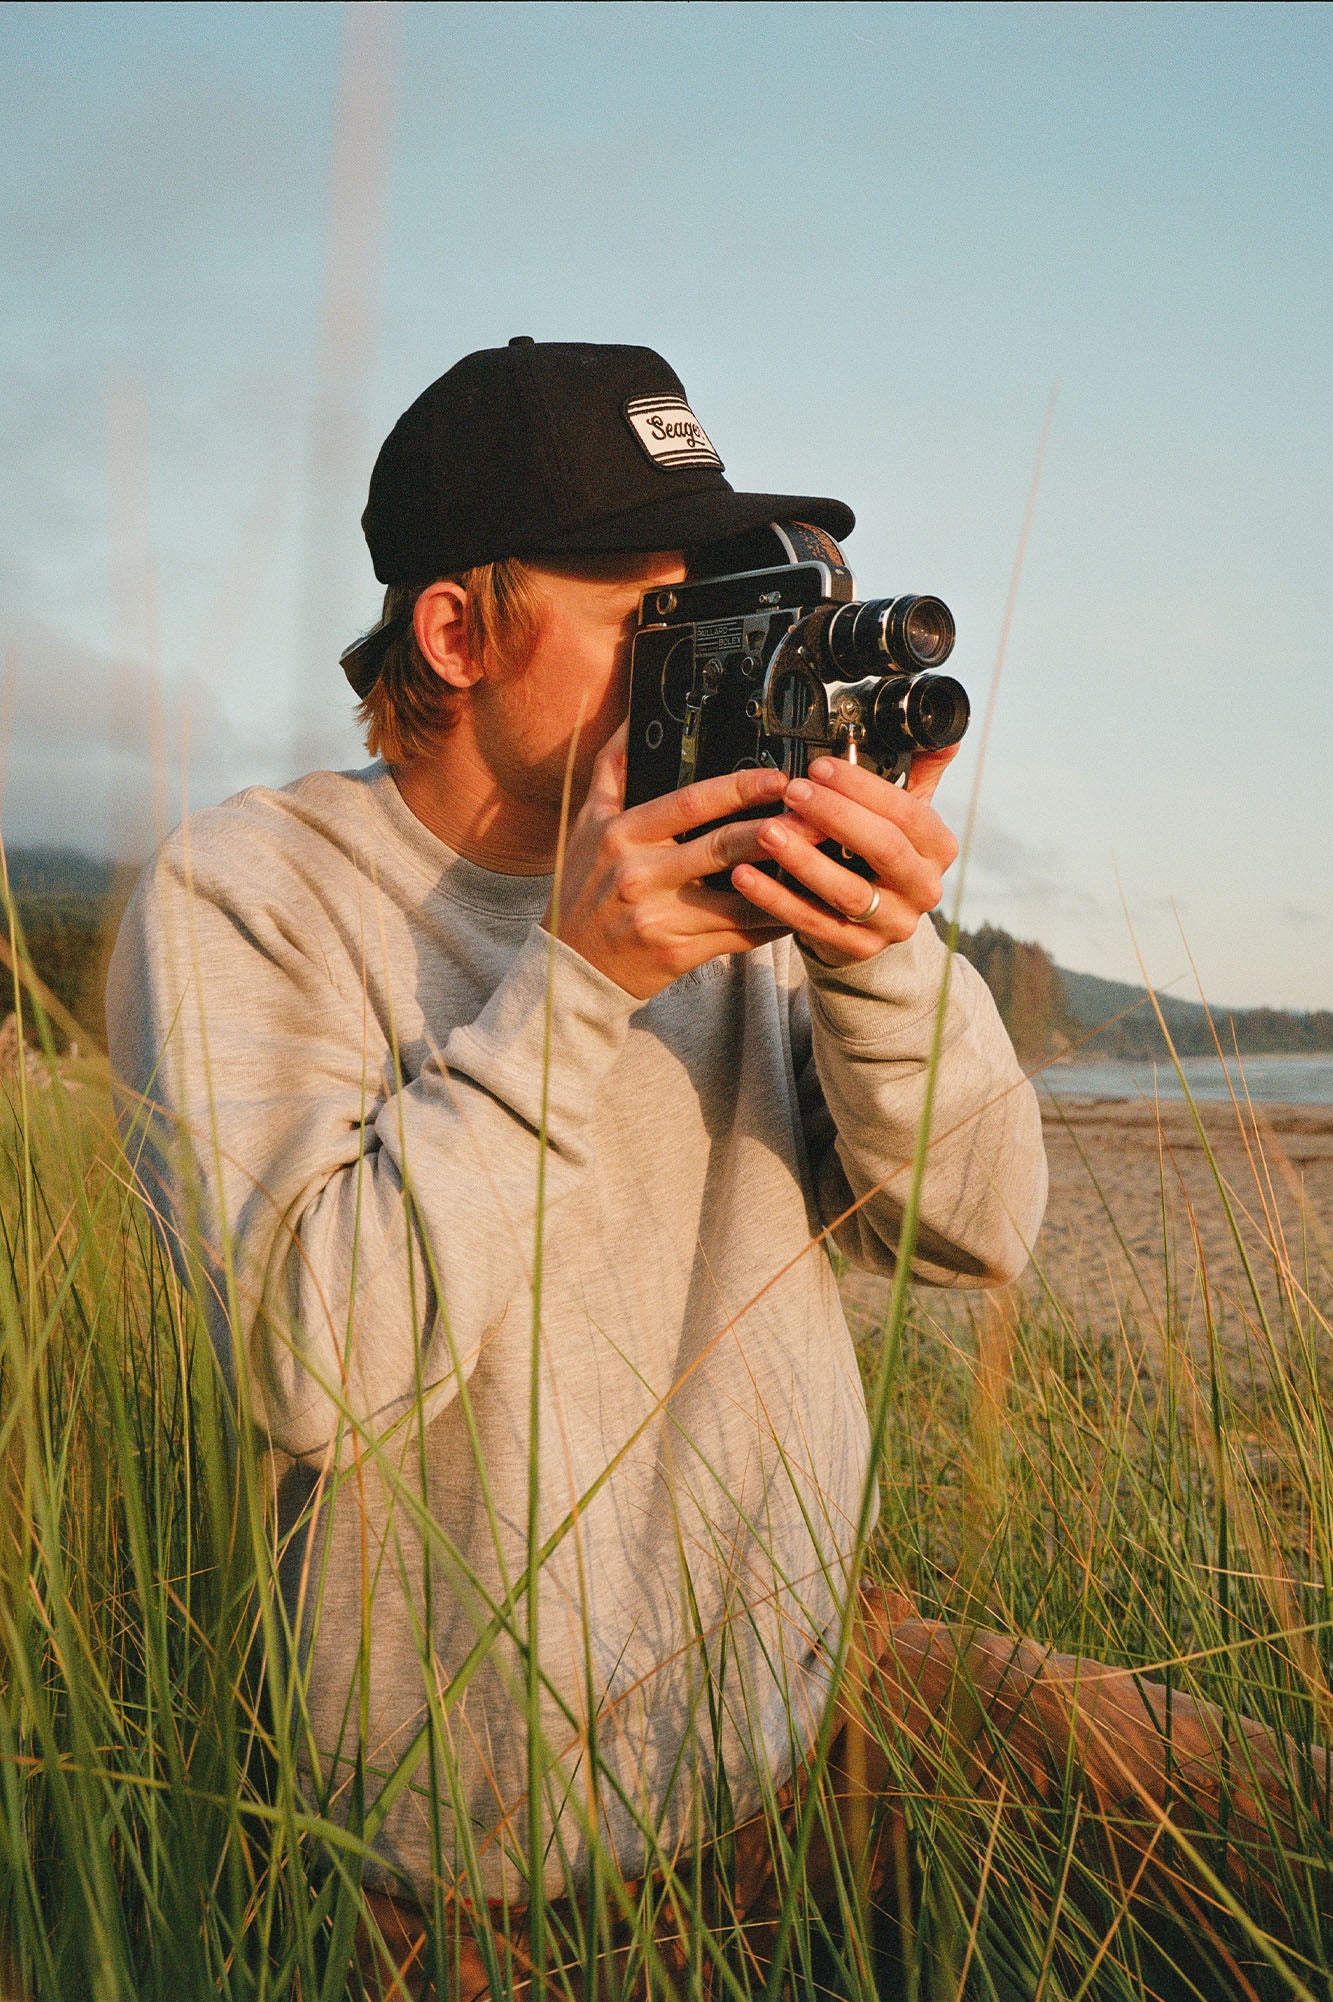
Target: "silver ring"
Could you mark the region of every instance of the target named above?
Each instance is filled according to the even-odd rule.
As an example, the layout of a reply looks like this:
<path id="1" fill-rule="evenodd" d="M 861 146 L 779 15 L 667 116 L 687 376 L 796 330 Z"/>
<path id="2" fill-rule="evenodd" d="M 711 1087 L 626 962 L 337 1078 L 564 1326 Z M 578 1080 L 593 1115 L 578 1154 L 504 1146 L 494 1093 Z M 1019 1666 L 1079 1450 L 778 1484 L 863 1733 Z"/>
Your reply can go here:
<path id="1" fill-rule="evenodd" d="M 879 887 L 875 886 L 872 891 L 871 901 L 864 912 L 858 916 L 848 916 L 846 921 L 859 925 L 863 925 L 867 923 L 874 917 L 881 903 L 881 892 Z"/>

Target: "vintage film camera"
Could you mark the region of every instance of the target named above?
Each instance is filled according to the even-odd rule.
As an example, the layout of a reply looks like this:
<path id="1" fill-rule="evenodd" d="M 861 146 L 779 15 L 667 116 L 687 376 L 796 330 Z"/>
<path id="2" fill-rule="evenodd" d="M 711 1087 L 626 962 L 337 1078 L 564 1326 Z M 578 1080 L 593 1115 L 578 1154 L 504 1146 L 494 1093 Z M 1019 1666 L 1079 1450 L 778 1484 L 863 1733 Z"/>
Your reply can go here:
<path id="1" fill-rule="evenodd" d="M 953 616 L 941 599 L 924 595 L 856 601 L 854 579 L 838 545 L 823 531 L 801 522 L 777 522 L 697 553 L 685 583 L 645 593 L 633 642 L 626 806 L 636 805 L 693 781 L 749 766 L 774 766 L 795 778 L 822 752 L 843 756 L 897 782 L 907 775 L 914 751 L 945 749 L 963 736 L 971 714 L 967 693 L 955 678 L 931 672 L 948 658 L 956 638 Z M 839 848 L 836 859 L 866 875 L 862 860 Z M 778 813 L 780 804 L 751 809 L 752 816 Z"/>

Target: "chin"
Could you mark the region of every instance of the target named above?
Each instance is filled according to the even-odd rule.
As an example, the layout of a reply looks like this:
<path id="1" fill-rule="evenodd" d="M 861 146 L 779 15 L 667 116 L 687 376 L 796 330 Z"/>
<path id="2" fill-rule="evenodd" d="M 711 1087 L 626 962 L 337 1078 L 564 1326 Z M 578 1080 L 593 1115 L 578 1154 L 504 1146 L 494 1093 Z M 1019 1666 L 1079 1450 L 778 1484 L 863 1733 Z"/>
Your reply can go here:
<path id="1" fill-rule="evenodd" d="M 585 732 L 581 734 L 570 781 L 571 815 L 579 810 L 588 794 L 594 763 L 617 726 L 614 722 L 605 732 Z M 566 745 L 541 766 L 533 776 L 532 793 L 546 805 L 558 811 L 563 799 L 570 747 Z"/>

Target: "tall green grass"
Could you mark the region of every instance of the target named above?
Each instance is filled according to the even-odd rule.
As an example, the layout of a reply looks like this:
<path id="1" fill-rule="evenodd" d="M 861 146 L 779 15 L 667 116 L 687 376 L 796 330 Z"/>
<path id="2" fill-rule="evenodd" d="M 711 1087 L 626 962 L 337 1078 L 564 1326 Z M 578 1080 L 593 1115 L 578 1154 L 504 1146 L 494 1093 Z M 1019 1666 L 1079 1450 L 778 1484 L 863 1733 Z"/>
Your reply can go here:
<path id="1" fill-rule="evenodd" d="M 803 1817 L 770 1830 L 782 1896 L 777 1964 L 757 1964 L 726 1903 L 727 1800 L 699 1800 L 695 1843 L 629 1887 L 596 1849 L 582 1903 L 544 1907 L 532 1937 L 548 1992 L 559 1994 L 596 1965 L 603 1994 L 665 1993 L 664 1921 L 684 1940 L 684 1988 L 727 1995 L 1075 1998 L 1209 1993 L 1269 1997 L 1333 1993 L 1333 1816 L 1306 1748 L 1333 1739 L 1333 1502 L 1327 1252 L 1313 1230 L 1298 1248 L 1283 1240 L 1273 1211 L 1267 1276 L 1224 1326 L 1205 1268 L 1152 1325 L 1130 1287 L 1089 1324 L 1045 1290 L 943 1319 L 928 1296 L 899 1287 L 864 1350 L 871 1409 L 881 1413 L 881 1514 L 860 1556 L 866 1578 L 908 1589 L 930 1616 L 1035 1636 L 1062 1650 L 1133 1666 L 1279 1731 L 1295 1827 L 1267 1903 L 1251 1899 L 1224 1840 L 1165 1831 L 1164 1844 L 1198 1886 L 1195 1908 L 1136 1895 L 1089 1834 L 1078 1773 L 1066 1771 L 1039 1812 L 1018 1812 L 976 1782 L 965 1757 L 925 1785 L 909 1744 L 888 1735 L 894 1889 L 887 1912 L 867 1911 L 863 1860 L 883 1809 L 848 1839 L 816 1788 Z M 278 1589 L 272 1501 L 253 1441 L 232 1425 L 192 1285 L 167 1260 L 113 1120 L 104 1066 L 57 1061 L 50 1041 L 39 1072 L 9 1080 L 0 1137 L 0 1998 L 339 2000 L 364 1993 L 353 1950 L 381 1776 L 356 1772 L 339 1813 L 297 1773 L 306 1712 Z M 510 1649 L 528 1726 L 532 1798 L 556 1784 L 539 1666 L 527 1645 L 542 1547 L 534 1509 L 528 1576 L 511 1580 L 477 1646 Z M 436 1689 L 421 1739 L 391 1785 L 448 1793 L 452 1688 Z M 836 1852 L 832 1895 L 817 1903 L 806 1877 L 806 1839 L 822 1831 Z M 1277 1167 L 1242 1101 L 1236 1114 L 1255 1148 L 1253 1208 Z M 449 1911 L 438 1903 L 431 1949 L 436 1977 L 449 1986 Z M 523 1966 L 497 1948 L 491 1970 L 496 1994 L 523 1992 Z M 448 1559 L 405 1478 L 402 1505 L 424 1545 Z M 513 1848 L 536 1871 L 542 1818 L 532 1814 Z M 350 1480 L 375 1459 L 367 1440 L 351 1456 Z"/>

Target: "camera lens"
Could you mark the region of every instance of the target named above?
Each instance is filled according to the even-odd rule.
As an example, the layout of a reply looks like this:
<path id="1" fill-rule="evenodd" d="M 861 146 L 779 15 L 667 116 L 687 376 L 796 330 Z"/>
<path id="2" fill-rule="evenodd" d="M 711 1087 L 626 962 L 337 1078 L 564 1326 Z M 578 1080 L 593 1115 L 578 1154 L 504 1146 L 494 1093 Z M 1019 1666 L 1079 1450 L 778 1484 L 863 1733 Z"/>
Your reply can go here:
<path id="1" fill-rule="evenodd" d="M 909 673 L 942 665 L 953 649 L 955 624 L 948 607 L 938 598 L 927 596 L 902 596 L 840 606 L 824 630 L 824 646 L 838 671 L 848 677 L 883 670 L 888 662 Z"/>
<path id="2" fill-rule="evenodd" d="M 909 601 L 910 608 L 902 621 L 903 649 L 923 668 L 938 666 L 948 657 L 953 648 L 955 633 L 954 622 L 948 608 L 938 599 L 927 597 Z"/>
<path id="3" fill-rule="evenodd" d="M 958 742 L 966 731 L 970 718 L 970 702 L 964 687 L 952 677 L 940 675 L 922 675 L 911 683 L 905 705 L 906 722 L 914 745 L 924 750 L 939 750 Z"/>
<path id="4" fill-rule="evenodd" d="M 911 750 L 933 751 L 945 748 L 961 740 L 970 719 L 970 703 L 964 687 L 950 676 L 916 675 L 885 676 L 873 700 L 872 726 L 879 748 L 892 757 Z"/>

